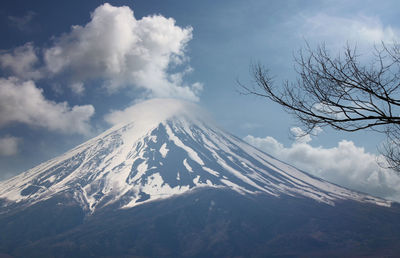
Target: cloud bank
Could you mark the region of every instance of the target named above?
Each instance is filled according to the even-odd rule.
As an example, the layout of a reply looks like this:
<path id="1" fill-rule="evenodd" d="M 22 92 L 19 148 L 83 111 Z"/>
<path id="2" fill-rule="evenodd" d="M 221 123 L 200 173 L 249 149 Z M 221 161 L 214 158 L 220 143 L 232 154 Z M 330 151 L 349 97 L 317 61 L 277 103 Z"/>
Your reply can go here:
<path id="1" fill-rule="evenodd" d="M 103 80 L 102 86 L 113 92 L 128 87 L 145 90 L 147 97 L 177 97 L 197 101 L 203 85 L 199 83 L 188 84 L 183 81 L 183 76 L 193 70 L 188 66 L 181 71 L 177 71 L 177 67 L 184 64 L 189 58 L 185 55 L 187 44 L 192 38 L 192 27 L 180 28 L 173 18 L 166 18 L 161 15 L 146 16 L 138 20 L 134 17 L 133 10 L 126 6 L 118 7 L 105 3 L 95 9 L 91 16 L 90 22 L 83 26 L 78 25 L 72 26 L 71 31 L 54 38 L 51 46 L 47 48 L 35 48 L 33 44 L 29 43 L 11 50 L 0 53 L 0 66 L 11 73 L 10 75 L 26 79 L 53 78 L 60 76 L 69 80 L 68 84 L 74 92 L 83 93 L 84 89 L 84 83 L 91 80 Z"/>
<path id="2" fill-rule="evenodd" d="M 39 62 L 39 58 L 36 52 L 37 51 L 32 43 L 26 43 L 25 45 L 21 46 L 9 51 L 4 51 L 0 52 L 0 67 L 12 75 L 22 79 L 38 79 L 42 77 L 42 74 L 40 70 L 37 66 Z"/>
<path id="3" fill-rule="evenodd" d="M 192 39 L 192 27 L 179 27 L 173 18 L 166 18 L 161 15 L 146 16 L 140 19 L 136 19 L 132 10 L 126 6 L 116 7 L 106 3 L 96 8 L 91 14 L 88 24 L 72 26 L 70 31 L 53 37 L 47 47 L 39 47 L 30 42 L 13 49 L 0 51 L 0 66 L 3 76 L 0 80 L 0 129 L 17 122 L 33 127 L 41 128 L 60 133 L 88 134 L 91 129 L 90 120 L 96 109 L 91 105 L 72 106 L 67 102 L 56 102 L 48 99 L 41 88 L 48 83 L 69 89 L 77 97 L 85 96 L 87 86 L 106 88 L 109 94 L 122 90 L 138 90 L 139 98 L 170 97 L 197 101 L 204 85 L 198 82 L 190 84 L 185 82 L 183 77 L 194 70 L 186 63 L 189 59 L 186 54 L 187 43 Z M 0 155 L 11 155 L 17 153 L 17 139 L 11 137 L 1 138 Z M 7 17 L 11 21 L 17 22 L 20 29 L 28 24 L 36 14 L 28 13 L 26 17 Z M 58 95 L 65 93 L 64 89 L 60 89 Z"/>
<path id="4" fill-rule="evenodd" d="M 182 76 L 183 72 L 169 73 L 169 69 L 181 64 L 186 60 L 185 49 L 188 42 L 192 37 L 192 27 L 182 28 L 176 25 L 174 19 L 164 17 L 160 15 L 146 16 L 139 20 L 135 18 L 132 10 L 128 6 L 116 7 L 106 3 L 96 8 L 91 15 L 91 21 L 84 26 L 74 25 L 71 31 L 55 39 L 52 47 L 44 50 L 44 60 L 47 71 L 53 76 L 63 73 L 68 75 L 75 82 L 83 82 L 93 79 L 103 79 L 105 87 L 111 92 L 126 87 L 135 87 L 147 90 L 149 94 L 159 97 L 181 97 L 197 101 L 198 85 L 186 85 L 174 78 Z"/>
<path id="5" fill-rule="evenodd" d="M 6 79 L 0 78 L 0 128 L 13 123 L 23 123 L 31 126 L 43 128 L 53 131 L 65 133 L 73 133 L 88 134 L 90 130 L 89 120 L 94 113 L 94 107 L 90 105 L 75 106 L 70 107 L 67 102 L 58 103 L 46 99 L 43 95 L 43 91 L 37 87 L 33 81 L 22 81 L 14 77 Z"/>
<path id="6" fill-rule="evenodd" d="M 252 145 L 292 165 L 312 174 L 332 182 L 352 189 L 382 197 L 400 201 L 400 177 L 392 171 L 384 169 L 378 165 L 378 162 L 384 162 L 383 157 L 366 152 L 364 148 L 356 146 L 352 141 L 344 140 L 340 141 L 336 147 L 328 148 L 310 146 L 311 137 L 306 135 L 294 141 L 291 146 L 286 147 L 275 139 L 269 136 L 262 138 L 249 135 L 243 139 Z M 298 129 L 293 130 L 298 132 Z"/>

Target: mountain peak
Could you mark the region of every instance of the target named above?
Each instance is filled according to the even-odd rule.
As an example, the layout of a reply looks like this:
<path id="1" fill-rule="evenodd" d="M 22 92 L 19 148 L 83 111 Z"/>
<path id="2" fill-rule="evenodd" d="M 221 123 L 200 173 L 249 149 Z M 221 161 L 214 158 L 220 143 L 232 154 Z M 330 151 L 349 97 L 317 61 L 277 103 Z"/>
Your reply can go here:
<path id="1" fill-rule="evenodd" d="M 390 202 L 348 190 L 314 177 L 281 162 L 207 122 L 205 112 L 192 103 L 178 100 L 164 99 L 152 99 L 138 104 L 123 111 L 116 112 L 107 119 L 116 125 L 98 136 L 56 158 L 42 164 L 26 172 L 0 184 L 0 199 L 6 199 L 6 205 L 18 203 L 24 205 L 28 205 L 60 195 L 71 195 L 83 207 L 91 211 L 112 204 L 120 208 L 134 207 L 143 203 L 186 193 L 191 190 L 201 187 L 221 188 L 234 191 L 244 195 L 249 194 L 265 194 L 277 197 L 283 195 L 313 199 L 320 202 L 332 205 L 337 201 L 347 199 L 390 206 Z"/>

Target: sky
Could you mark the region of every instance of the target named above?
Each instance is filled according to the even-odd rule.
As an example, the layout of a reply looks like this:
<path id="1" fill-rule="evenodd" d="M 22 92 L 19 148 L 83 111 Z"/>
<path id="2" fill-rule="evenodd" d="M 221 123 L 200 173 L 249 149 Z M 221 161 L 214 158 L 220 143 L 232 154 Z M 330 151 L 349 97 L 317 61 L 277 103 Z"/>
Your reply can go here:
<path id="1" fill-rule="evenodd" d="M 253 0 L 211 1 L 164 0 L 109 1 L 51 1 L 3 0 L 0 9 L 0 152 L 0 181 L 9 178 L 62 153 L 107 129 L 110 125 L 106 118 L 143 100 L 156 97 L 180 98 L 195 102 L 209 111 L 221 127 L 278 158 L 316 175 L 349 188 L 400 201 L 400 176 L 378 165 L 384 161 L 377 150 L 385 137 L 377 132 L 343 133 L 326 128 L 317 131 L 315 136 L 300 137 L 301 131 L 297 122 L 278 105 L 262 98 L 240 94 L 237 81 L 247 85 L 254 83 L 250 71 L 250 65 L 259 62 L 269 68 L 277 84 L 285 80 L 296 80 L 296 73 L 293 66 L 294 55 L 308 43 L 312 48 L 323 42 L 334 53 L 339 53 L 346 44 L 356 45 L 360 52 L 368 56 L 375 43 L 398 41 L 400 35 L 397 1 L 268 1 Z"/>

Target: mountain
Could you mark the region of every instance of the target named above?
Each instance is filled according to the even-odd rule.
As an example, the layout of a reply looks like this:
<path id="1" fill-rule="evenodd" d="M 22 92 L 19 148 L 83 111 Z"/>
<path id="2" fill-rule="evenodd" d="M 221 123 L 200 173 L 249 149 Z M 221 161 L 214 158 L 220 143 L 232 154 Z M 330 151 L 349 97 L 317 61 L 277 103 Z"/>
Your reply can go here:
<path id="1" fill-rule="evenodd" d="M 41 257 L 140 256 L 161 257 L 197 256 L 204 257 L 286 255 L 290 256 L 349 255 L 395 255 L 400 253 L 399 218 L 400 210 L 398 204 L 385 200 L 349 190 L 310 175 L 278 160 L 246 143 L 221 129 L 199 108 L 193 104 L 182 101 L 167 99 L 153 99 L 136 105 L 122 112 L 115 112 L 108 119 L 116 125 L 98 136 L 57 157 L 11 179 L 0 183 L 0 225 L 6 234 L 0 235 L 0 253 L 16 256 L 34 256 Z"/>
<path id="2" fill-rule="evenodd" d="M 119 124 L 107 131 L 59 157 L 55 158 L 1 184 L 0 198 L 23 205 L 30 205 L 66 192 L 72 194 L 82 207 L 93 212 L 97 209 L 112 204 L 118 204 L 118 208 L 130 208 L 140 204 L 181 194 L 201 187 L 218 188 L 227 188 L 242 194 L 266 194 L 277 197 L 282 195 L 301 196 L 332 205 L 337 200 L 343 199 L 374 203 L 379 205 L 390 206 L 390 202 L 350 191 L 309 175 L 275 159 L 213 125 L 207 119 L 201 118 L 201 111 L 192 105 L 181 101 L 156 99 L 139 104 L 132 109 L 132 121 Z"/>

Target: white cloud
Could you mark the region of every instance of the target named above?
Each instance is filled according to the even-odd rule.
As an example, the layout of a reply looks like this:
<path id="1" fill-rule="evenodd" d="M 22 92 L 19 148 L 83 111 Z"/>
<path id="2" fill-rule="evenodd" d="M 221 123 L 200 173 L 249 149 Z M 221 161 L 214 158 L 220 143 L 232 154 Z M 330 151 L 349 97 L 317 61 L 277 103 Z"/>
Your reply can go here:
<path id="1" fill-rule="evenodd" d="M 132 121 L 140 122 L 140 124 L 156 124 L 168 118 L 175 116 L 185 116 L 192 119 L 197 117 L 210 122 L 212 121 L 207 112 L 200 108 L 192 102 L 182 100 L 167 98 L 153 98 L 153 99 L 142 101 L 135 104 L 122 110 L 114 110 L 105 115 L 104 119 L 108 124 L 114 125 L 131 122 Z"/>
<path id="2" fill-rule="evenodd" d="M 82 82 L 75 82 L 70 85 L 70 87 L 74 93 L 78 95 L 82 95 L 83 94 L 85 90 L 84 85 Z"/>
<path id="3" fill-rule="evenodd" d="M 192 27 L 182 28 L 176 25 L 174 19 L 164 17 L 160 15 L 146 16 L 139 20 L 135 18 L 131 9 L 127 6 L 115 7 L 106 3 L 95 9 L 91 16 L 91 21 L 83 26 L 73 26 L 71 32 L 62 35 L 54 40 L 54 45 L 44 51 L 45 64 L 49 73 L 55 75 L 64 73 L 70 75 L 73 81 L 83 81 L 93 79 L 103 79 L 108 90 L 114 91 L 127 86 L 145 89 L 151 96 L 164 97 L 181 97 L 197 101 L 200 89 L 199 84 L 190 85 L 184 84 L 180 77 L 185 71 L 176 73 L 171 76 L 168 71 L 175 66 L 181 64 L 186 60 L 185 51 L 186 44 L 192 37 Z"/>
<path id="4" fill-rule="evenodd" d="M 10 72 L 15 76 L 24 79 L 37 79 L 42 76 L 41 72 L 35 67 L 38 64 L 39 60 L 34 47 L 32 43 L 27 43 L 24 45 L 16 48 L 12 51 L 4 51 L 0 52 L 0 66 L 1 68 Z"/>
<path id="5" fill-rule="evenodd" d="M 399 40 L 400 36 L 399 30 L 389 25 L 384 25 L 378 17 L 372 17 L 361 15 L 355 15 L 350 17 L 334 16 L 323 13 L 319 13 L 312 16 L 297 16 L 293 22 L 294 25 L 302 24 L 299 31 L 301 37 L 305 38 L 307 41 L 312 40 L 319 42 L 325 42 L 340 47 L 347 42 L 351 44 L 357 44 L 360 48 L 365 44 L 370 48 L 371 44 L 379 44 L 382 42 L 392 43 Z"/>
<path id="6" fill-rule="evenodd" d="M 400 201 L 400 177 L 392 171 L 383 168 L 378 165 L 377 161 L 383 162 L 383 157 L 366 152 L 363 147 L 358 147 L 351 141 L 344 140 L 340 141 L 336 147 L 331 148 L 315 147 L 309 144 L 309 140 L 304 142 L 295 141 L 290 147 L 286 147 L 275 139 L 269 136 L 261 138 L 248 135 L 243 139 L 256 147 L 274 156 L 305 171 L 332 182 L 346 187 L 378 196 L 395 200 Z"/>
<path id="7" fill-rule="evenodd" d="M 94 107 L 90 105 L 76 106 L 70 107 L 66 102 L 58 103 L 48 100 L 44 97 L 41 89 L 37 88 L 33 81 L 22 81 L 13 77 L 6 79 L 0 77 L 0 128 L 15 122 L 27 124 L 33 126 L 45 128 L 49 130 L 65 133 L 75 133 L 86 134 L 90 132 L 89 119 L 94 113 Z"/>
<path id="8" fill-rule="evenodd" d="M 294 135 L 296 143 L 307 143 L 311 141 L 312 140 L 310 135 L 305 133 L 300 127 L 292 127 L 290 130 L 293 135 Z"/>
<path id="9" fill-rule="evenodd" d="M 20 138 L 9 136 L 3 136 L 5 137 L 0 137 L 0 156 L 10 156 L 14 155 L 18 153 L 18 145 L 21 140 Z"/>

